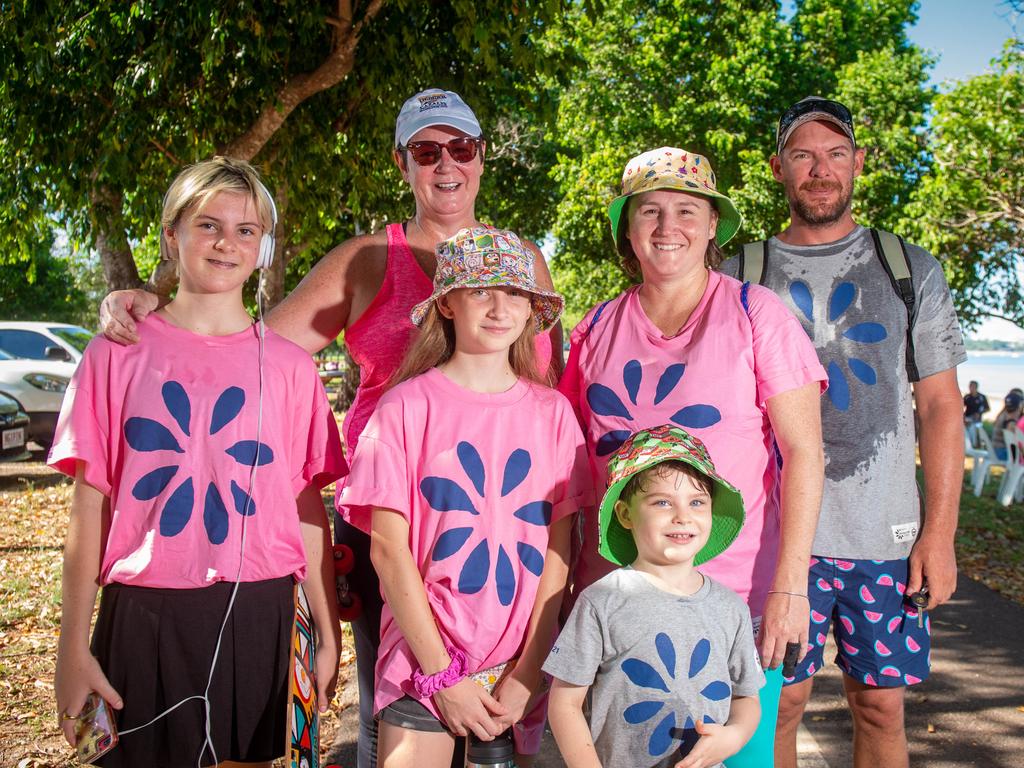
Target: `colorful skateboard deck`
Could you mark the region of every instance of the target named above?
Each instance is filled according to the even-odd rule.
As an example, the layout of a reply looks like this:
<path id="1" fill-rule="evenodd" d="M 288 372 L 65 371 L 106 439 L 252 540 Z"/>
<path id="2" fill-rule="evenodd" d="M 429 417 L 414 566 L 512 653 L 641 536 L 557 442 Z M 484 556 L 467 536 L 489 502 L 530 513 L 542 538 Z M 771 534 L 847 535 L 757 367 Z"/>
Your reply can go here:
<path id="1" fill-rule="evenodd" d="M 290 694 L 289 703 L 290 737 L 288 747 L 291 768 L 320 768 L 319 720 L 314 679 L 314 663 L 316 648 L 314 629 L 307 597 L 299 584 L 296 590 L 296 615 L 293 630 L 290 670 Z"/>

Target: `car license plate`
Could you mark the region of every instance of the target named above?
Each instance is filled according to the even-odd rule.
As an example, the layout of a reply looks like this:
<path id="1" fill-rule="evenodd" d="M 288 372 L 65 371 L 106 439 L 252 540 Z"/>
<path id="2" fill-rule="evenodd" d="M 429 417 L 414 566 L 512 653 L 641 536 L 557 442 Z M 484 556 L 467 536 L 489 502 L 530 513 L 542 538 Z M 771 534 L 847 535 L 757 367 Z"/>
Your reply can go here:
<path id="1" fill-rule="evenodd" d="M 2 432 L 2 449 L 7 449 L 21 446 L 25 444 L 25 432 L 24 428 L 16 428 L 18 429 L 7 430 Z"/>

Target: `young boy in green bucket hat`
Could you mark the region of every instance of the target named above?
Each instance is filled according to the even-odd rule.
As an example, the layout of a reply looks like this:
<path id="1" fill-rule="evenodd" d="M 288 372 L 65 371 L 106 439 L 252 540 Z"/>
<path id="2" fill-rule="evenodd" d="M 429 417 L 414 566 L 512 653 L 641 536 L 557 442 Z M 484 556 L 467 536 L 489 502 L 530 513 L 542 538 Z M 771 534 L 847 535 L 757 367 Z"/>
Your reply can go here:
<path id="1" fill-rule="evenodd" d="M 710 768 L 739 751 L 755 730 L 761 714 L 757 694 L 765 680 L 755 646 L 749 611 L 737 594 L 700 573 L 696 567 L 724 551 L 737 536 L 745 518 L 741 493 L 718 475 L 703 443 L 678 427 L 665 425 L 635 433 L 615 451 L 608 464 L 608 488 L 600 507 L 601 555 L 621 566 L 583 591 L 543 668 L 554 678 L 549 705 L 549 721 L 568 768 L 587 766 L 672 766 L 682 768 Z M 589 727 L 583 712 L 588 691 L 591 697 Z"/>

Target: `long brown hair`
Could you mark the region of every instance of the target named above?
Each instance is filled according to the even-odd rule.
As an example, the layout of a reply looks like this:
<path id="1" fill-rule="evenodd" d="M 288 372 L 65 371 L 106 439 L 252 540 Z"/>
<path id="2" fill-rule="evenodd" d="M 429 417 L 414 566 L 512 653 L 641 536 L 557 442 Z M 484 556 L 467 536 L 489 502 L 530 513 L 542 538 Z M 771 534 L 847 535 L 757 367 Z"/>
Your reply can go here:
<path id="1" fill-rule="evenodd" d="M 441 314 L 435 301 L 429 308 L 420 327 L 419 332 L 399 367 L 388 382 L 388 388 L 419 375 L 448 361 L 455 352 L 455 330 L 453 321 Z M 546 386 L 553 386 L 555 382 L 550 366 L 543 375 L 538 370 L 535 346 L 536 327 L 532 313 L 522 333 L 509 348 L 509 363 L 516 376 Z"/>

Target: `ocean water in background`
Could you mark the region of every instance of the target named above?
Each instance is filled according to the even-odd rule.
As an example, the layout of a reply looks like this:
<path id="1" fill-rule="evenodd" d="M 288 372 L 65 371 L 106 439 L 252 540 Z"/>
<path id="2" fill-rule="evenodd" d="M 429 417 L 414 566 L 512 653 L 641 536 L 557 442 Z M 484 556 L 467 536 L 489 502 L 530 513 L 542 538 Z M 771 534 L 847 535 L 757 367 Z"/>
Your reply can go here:
<path id="1" fill-rule="evenodd" d="M 1024 388 L 1024 352 L 968 351 L 968 360 L 957 368 L 957 376 L 961 392 L 966 394 L 969 380 L 979 381 L 979 391 L 987 396 L 992 410 L 986 417 L 991 418 L 1002 406 L 1002 399 L 1011 388 L 1016 387 Z"/>

